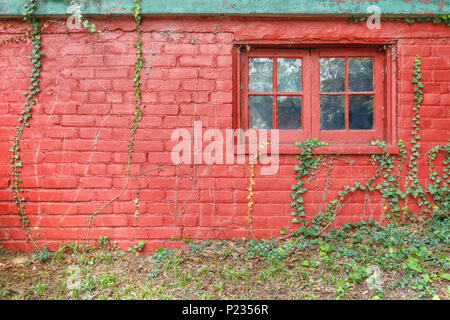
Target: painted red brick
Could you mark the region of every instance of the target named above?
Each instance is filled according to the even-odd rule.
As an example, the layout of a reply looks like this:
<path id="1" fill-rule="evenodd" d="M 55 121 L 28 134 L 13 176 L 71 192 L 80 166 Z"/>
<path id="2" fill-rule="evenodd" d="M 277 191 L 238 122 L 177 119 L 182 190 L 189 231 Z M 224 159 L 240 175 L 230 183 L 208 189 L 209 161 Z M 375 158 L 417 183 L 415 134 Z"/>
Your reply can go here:
<path id="1" fill-rule="evenodd" d="M 107 234 L 124 249 L 142 240 L 146 241 L 146 252 L 162 245 L 169 248 L 182 246 L 181 237 L 204 239 L 211 238 L 227 239 L 251 236 L 246 226 L 249 165 L 221 165 L 173 166 L 170 153 L 175 143 L 170 141 L 173 129 L 181 128 L 192 129 L 193 120 L 201 120 L 206 128 L 232 128 L 234 103 L 232 42 L 258 39 L 290 41 L 323 41 L 329 43 L 351 41 L 381 42 L 398 41 L 397 59 L 398 77 L 397 134 L 409 147 L 413 99 L 411 78 L 413 58 L 421 54 L 425 97 L 421 114 L 422 153 L 437 144 L 447 143 L 450 97 L 450 44 L 439 39 L 448 32 L 448 27 L 430 24 L 406 24 L 384 21 L 381 30 L 368 31 L 364 24 L 349 24 L 343 19 L 326 20 L 273 18 L 269 19 L 245 18 L 162 17 L 157 19 L 144 18 L 142 26 L 145 64 L 141 74 L 144 114 L 136 134 L 131 172 L 127 187 L 118 200 L 103 209 L 93 222 L 90 235 L 92 241 Z M 42 35 L 44 53 L 41 89 L 30 123 L 21 140 L 26 208 L 38 244 L 56 248 L 57 241 L 85 241 L 87 233 L 88 218 L 107 201 L 119 195 L 127 180 L 124 174 L 128 157 L 128 142 L 134 110 L 133 71 L 135 60 L 135 23 L 130 16 L 101 21 L 111 36 L 80 34 L 75 37 L 65 33 L 64 26 L 56 26 Z M 10 176 L 9 151 L 24 99 L 23 93 L 28 87 L 30 62 L 26 58 L 32 47 L 27 43 L 20 46 L 26 49 L 20 58 L 16 44 L 4 45 L 0 51 L 0 151 L 0 239 L 2 246 L 12 249 L 33 250 L 21 227 L 8 185 Z M 294 228 L 290 223 L 290 189 L 294 181 L 295 155 L 281 155 L 278 175 L 271 177 L 261 176 L 257 165 L 254 190 L 253 231 L 256 237 L 278 236 L 281 228 Z M 355 181 L 365 181 L 374 173 L 368 156 L 345 155 L 345 160 L 335 160 L 326 201 L 332 200 L 343 187 Z M 348 197 L 333 226 L 370 217 L 381 219 L 384 201 L 379 194 L 371 194 L 369 204 L 365 208 L 363 192 L 356 192 Z M 304 196 L 308 218 L 323 207 L 323 192 L 326 182 L 323 170 Z M 420 157 L 419 176 L 425 184 L 427 177 L 426 157 Z M 21 28 L 0 29 L 0 36 L 13 34 Z M 135 216 L 135 202 L 139 191 L 139 215 Z M 10 20 L 13 25 L 21 25 L 21 20 Z"/>

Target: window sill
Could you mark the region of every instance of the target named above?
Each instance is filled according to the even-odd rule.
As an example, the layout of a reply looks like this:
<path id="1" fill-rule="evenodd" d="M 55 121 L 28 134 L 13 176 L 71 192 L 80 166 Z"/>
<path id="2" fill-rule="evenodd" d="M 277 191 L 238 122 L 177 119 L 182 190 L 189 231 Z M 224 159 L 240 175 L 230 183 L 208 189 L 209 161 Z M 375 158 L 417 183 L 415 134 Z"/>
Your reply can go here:
<path id="1" fill-rule="evenodd" d="M 333 145 L 314 148 L 313 154 L 319 154 L 352 155 L 362 155 L 381 154 L 383 153 L 378 146 L 374 146 L 358 144 L 346 144 L 344 145 Z M 299 148 L 293 145 L 287 144 L 280 144 L 279 147 L 279 155 L 296 155 L 300 153 Z M 399 154 L 399 149 L 397 145 L 386 145 L 386 149 L 389 154 Z M 249 154 L 249 146 L 247 143 L 245 147 L 245 152 L 241 152 L 239 148 L 235 147 L 235 154 Z M 272 147 L 268 146 L 267 154 L 271 154 L 271 148 Z"/>

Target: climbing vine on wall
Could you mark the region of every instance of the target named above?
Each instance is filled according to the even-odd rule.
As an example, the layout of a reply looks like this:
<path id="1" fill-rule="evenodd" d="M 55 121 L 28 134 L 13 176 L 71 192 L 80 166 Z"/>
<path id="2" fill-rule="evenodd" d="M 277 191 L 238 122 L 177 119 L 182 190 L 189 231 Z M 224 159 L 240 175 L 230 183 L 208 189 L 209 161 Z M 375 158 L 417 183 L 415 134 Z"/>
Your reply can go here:
<path id="1" fill-rule="evenodd" d="M 443 24 L 450 25 L 450 14 L 442 14 L 444 15 L 430 16 L 426 16 L 414 17 L 410 16 L 402 17 L 395 17 L 383 18 L 382 20 L 401 22 L 405 22 L 409 24 L 418 23 L 427 23 L 431 22 L 435 24 Z M 367 16 L 363 16 L 355 17 L 357 16 L 353 16 L 348 18 L 347 19 L 348 22 L 362 22 L 367 20 Z"/>
<path id="2" fill-rule="evenodd" d="M 130 134 L 130 138 L 128 146 L 128 157 L 126 169 L 125 174 L 129 176 L 131 166 L 131 162 L 133 153 L 134 141 L 134 137 L 139 123 L 142 119 L 143 112 L 141 107 L 142 105 L 142 101 L 141 84 L 140 73 L 145 62 L 142 53 L 142 35 L 140 27 L 141 21 L 141 0 L 134 0 L 134 6 L 132 11 L 136 22 L 137 36 L 137 40 L 134 46 L 136 50 L 136 54 L 137 60 L 135 64 L 133 80 L 134 84 L 135 98 L 135 110 L 133 122 Z"/>
<path id="3" fill-rule="evenodd" d="M 318 141 L 315 137 L 314 139 L 309 139 L 303 142 L 297 142 L 295 145 L 300 148 L 301 152 L 297 157 L 299 164 L 295 166 L 295 175 L 297 183 L 292 186 L 291 191 L 292 189 L 291 195 L 292 199 L 291 204 L 292 209 L 291 214 L 293 218 L 293 223 L 300 223 L 302 219 L 305 226 L 309 223 L 305 220 L 303 220 L 305 213 L 303 195 L 307 190 L 304 186 L 303 178 L 313 174 L 315 169 L 318 167 L 321 156 L 314 156 L 312 152 L 314 148 L 327 145 L 326 143 Z"/>
<path id="4" fill-rule="evenodd" d="M 23 195 L 23 188 L 19 187 L 22 181 L 21 176 L 21 169 L 23 165 L 20 155 L 20 140 L 26 127 L 29 127 L 29 120 L 32 116 L 32 109 L 36 102 L 36 97 L 40 91 L 39 87 L 41 70 L 41 61 L 43 54 L 41 47 L 40 25 L 38 19 L 34 18 L 33 14 L 38 4 L 38 1 L 32 1 L 25 5 L 24 20 L 31 25 L 31 30 L 29 36 L 33 46 L 32 53 L 29 57 L 32 63 L 32 67 L 30 77 L 30 85 L 29 90 L 24 93 L 26 100 L 24 104 L 25 108 L 21 112 L 19 119 L 19 124 L 16 128 L 16 134 L 13 141 L 13 145 L 10 149 L 11 156 L 10 160 L 12 171 L 12 176 L 10 180 L 10 187 L 13 191 L 13 198 L 17 208 L 20 220 L 28 238 L 32 241 L 34 245 L 38 248 L 32 237 L 29 226 L 29 220 L 24 205 L 25 199 Z"/>
<path id="5" fill-rule="evenodd" d="M 408 174 L 406 184 L 407 189 L 406 191 L 407 195 L 411 195 L 415 198 L 419 197 L 423 200 L 418 202 L 420 207 L 424 204 L 428 205 L 429 204 L 427 200 L 422 186 L 417 175 L 418 171 L 417 160 L 419 158 L 420 144 L 421 138 L 419 134 L 420 124 L 420 110 L 423 99 L 423 84 L 421 81 L 422 77 L 420 71 L 421 62 L 419 56 L 417 56 L 414 61 L 414 68 L 412 81 L 415 85 L 414 92 L 414 104 L 413 108 L 414 114 L 412 118 L 413 124 L 413 129 L 411 132 L 412 137 L 411 142 L 411 151 L 409 159 Z"/>
<path id="6" fill-rule="evenodd" d="M 304 186 L 313 179 L 315 170 L 320 166 L 322 157 L 328 157 L 324 155 L 313 155 L 313 149 L 327 144 L 314 138 L 301 142 L 297 142 L 296 146 L 300 148 L 301 152 L 297 157 L 299 163 L 295 168 L 295 175 L 297 182 L 291 188 L 292 223 L 300 223 L 300 227 L 296 233 L 304 233 L 308 235 L 317 235 L 324 231 L 333 221 L 346 196 L 356 191 L 373 192 L 379 192 L 385 200 L 384 210 L 386 220 L 402 221 L 414 218 L 408 207 L 408 198 L 412 197 L 417 203 L 422 212 L 427 213 L 432 209 L 434 212 L 438 211 L 447 215 L 450 210 L 449 178 L 450 172 L 450 142 L 444 145 L 438 145 L 427 152 L 429 169 L 429 184 L 425 190 L 418 178 L 418 160 L 420 156 L 420 110 L 424 95 L 421 71 L 421 60 L 419 55 L 414 59 L 413 76 L 412 81 L 415 85 L 414 90 L 413 122 L 411 134 L 411 145 L 408 168 L 405 184 L 403 189 L 400 180 L 407 153 L 403 142 L 399 139 L 398 146 L 398 155 L 388 154 L 385 142 L 377 140 L 371 142 L 371 146 L 376 146 L 381 150 L 381 154 L 372 154 L 370 158 L 375 168 L 373 176 L 364 183 L 356 182 L 343 188 L 338 194 L 338 198 L 330 200 L 325 211 L 317 213 L 312 219 L 311 225 L 307 228 L 309 224 L 305 217 L 305 210 L 303 202 L 303 195 L 307 190 Z M 444 152 L 443 172 L 441 177 L 434 163 L 439 152 Z M 374 184 L 380 178 L 381 182 Z M 430 197 L 434 203 L 433 206 L 430 201 Z"/>
<path id="7" fill-rule="evenodd" d="M 142 107 L 142 97 L 140 73 L 145 63 L 145 59 L 142 53 L 142 34 L 140 26 L 141 22 L 141 0 L 134 0 L 134 6 L 132 10 L 136 22 L 137 38 L 134 48 L 136 49 L 136 60 L 133 79 L 134 84 L 135 104 L 135 110 L 130 133 L 130 137 L 128 145 L 128 154 L 125 172 L 126 181 L 124 186 L 117 196 L 107 202 L 90 216 L 88 220 L 90 226 L 93 218 L 103 210 L 107 206 L 119 198 L 127 187 L 129 182 L 132 157 L 133 158 L 135 134 L 137 130 L 143 114 Z M 135 216 L 137 215 L 139 206 L 138 196 L 134 201 L 136 208 Z M 89 240 L 89 231 L 87 237 Z"/>
<path id="8" fill-rule="evenodd" d="M 363 183 L 356 182 L 352 185 L 348 185 L 338 193 L 338 198 L 331 200 L 324 211 L 315 215 L 312 221 L 311 232 L 319 233 L 327 228 L 333 220 L 345 197 L 351 193 L 358 191 L 379 192 L 386 201 L 384 208 L 387 219 L 394 219 L 399 221 L 406 218 L 411 214 L 406 204 L 408 196 L 414 198 L 423 211 L 434 210 L 449 211 L 449 204 L 450 144 L 436 146 L 427 153 L 430 174 L 428 187 L 424 188 L 418 178 L 418 161 L 420 154 L 420 110 L 423 99 L 423 85 L 421 81 L 420 57 L 416 57 L 414 63 L 413 79 L 415 100 L 413 109 L 414 113 L 412 119 L 413 125 L 407 177 L 403 190 L 400 181 L 403 165 L 406 160 L 406 150 L 402 141 L 398 142 L 399 155 L 392 155 L 387 152 L 385 142 L 374 140 L 371 144 L 380 148 L 382 154 L 371 155 L 371 161 L 378 166 L 372 177 Z M 29 221 L 24 206 L 23 188 L 20 187 L 22 162 L 20 156 L 20 140 L 26 127 L 29 127 L 29 121 L 36 98 L 39 92 L 41 61 L 43 54 L 41 47 L 41 34 L 42 26 L 33 15 L 38 5 L 38 1 L 30 1 L 25 7 L 24 20 L 30 24 L 32 30 L 24 34 L 31 39 L 33 47 L 30 59 L 33 65 L 30 77 L 30 88 L 25 94 L 26 98 L 25 107 L 22 112 L 10 152 L 11 156 L 12 177 L 9 182 L 22 224 L 26 231 L 26 235 L 34 242 L 30 232 Z M 305 177 L 309 180 L 314 178 L 315 172 L 327 156 L 313 154 L 313 149 L 327 144 L 314 139 L 310 139 L 296 144 L 301 149 L 301 153 L 297 156 L 299 163 L 295 168 L 297 182 L 292 187 L 291 200 L 293 223 L 301 223 L 303 227 L 308 227 L 303 199 L 303 194 L 307 191 Z M 140 74 L 145 62 L 142 52 L 141 11 L 141 0 L 134 0 L 133 15 L 136 21 L 137 39 L 135 44 L 136 54 L 136 60 L 133 77 L 135 100 L 135 110 L 131 128 L 128 146 L 128 155 L 125 171 L 126 183 L 119 195 L 94 212 L 89 218 L 89 224 L 98 213 L 109 204 L 118 199 L 128 185 L 134 149 L 135 135 L 143 116 L 142 105 L 141 79 Z M 254 167 L 252 163 L 250 169 L 247 221 L 250 229 L 252 224 L 253 199 L 255 180 Z M 435 160 L 441 151 L 444 155 L 442 178 L 435 166 Z M 449 15 L 427 20 L 416 20 L 421 22 L 450 23 Z M 380 176 L 382 180 L 378 185 L 373 185 Z M 138 200 L 135 200 L 136 207 L 139 207 Z M 0 45 L 9 42 L 4 40 Z M 429 200 L 431 196 L 434 206 Z M 18 39 L 23 42 L 23 37 Z"/>
<path id="9" fill-rule="evenodd" d="M 30 85 L 29 90 L 24 93 L 26 99 L 24 104 L 25 108 L 21 111 L 21 115 L 18 120 L 19 124 L 16 128 L 16 133 L 14 138 L 12 147 L 10 149 L 11 156 L 10 160 L 12 171 L 12 175 L 9 181 L 9 186 L 13 193 L 13 199 L 16 205 L 20 220 L 27 236 L 38 250 L 40 250 L 31 234 L 30 226 L 30 222 L 26 212 L 24 204 L 26 200 L 23 194 L 25 190 L 21 186 L 22 181 L 21 172 L 23 165 L 20 155 L 20 140 L 24 132 L 25 128 L 30 126 L 29 120 L 32 116 L 33 107 L 36 103 L 36 98 L 40 91 L 40 79 L 43 53 L 41 42 L 41 32 L 48 26 L 47 22 L 41 22 L 33 16 L 39 4 L 39 0 L 31 0 L 24 5 L 24 20 L 30 25 L 31 30 L 27 31 L 23 30 L 20 35 L 7 39 L 1 40 L 0 45 L 4 45 L 13 42 L 26 41 L 26 37 L 30 39 L 32 44 L 32 53 L 29 57 L 32 63 L 32 67 L 30 77 Z M 94 27 L 90 26 L 90 32 L 98 32 Z"/>
<path id="10" fill-rule="evenodd" d="M 444 214 L 448 215 L 450 212 L 450 192 L 449 188 L 450 182 L 450 143 L 446 143 L 448 144 L 442 145 L 442 144 L 434 147 L 429 151 L 427 153 L 427 160 L 429 167 L 429 179 L 430 183 L 428 185 L 427 191 L 431 196 L 435 204 L 432 206 L 433 211 L 437 211 Z M 441 177 L 435 167 L 434 160 L 435 162 L 436 157 L 439 152 L 444 152 L 443 167 L 443 172 Z"/>
<path id="11" fill-rule="evenodd" d="M 25 35 L 29 37 L 33 45 L 32 54 L 30 57 L 33 65 L 30 77 L 31 82 L 29 91 L 25 92 L 26 99 L 25 104 L 25 109 L 21 111 L 21 116 L 19 119 L 19 124 L 16 129 L 16 135 L 13 141 L 13 145 L 10 150 L 11 154 L 10 160 L 12 169 L 12 177 L 10 180 L 10 187 L 13 191 L 13 198 L 17 206 L 20 219 L 28 237 L 38 249 L 39 249 L 31 235 L 28 218 L 24 206 L 25 199 L 23 195 L 24 190 L 19 186 L 22 181 L 20 174 L 23 165 L 20 156 L 20 138 L 22 137 L 25 127 L 29 127 L 29 120 L 32 115 L 32 108 L 35 103 L 36 96 L 40 92 L 39 85 L 43 52 L 41 49 L 41 36 L 39 32 L 49 24 L 40 24 L 38 19 L 32 16 L 39 4 L 39 0 L 32 0 L 25 5 L 24 20 L 29 23 L 31 27 L 31 31 L 24 32 L 18 39 L 14 38 L 3 40 L 0 44 L 3 45 L 13 41 L 24 41 L 23 36 Z M 131 165 L 134 149 L 134 144 L 135 134 L 143 115 L 142 106 L 142 98 L 140 73 L 145 63 L 142 50 L 142 33 L 140 28 L 141 20 L 141 0 L 134 0 L 134 6 L 132 10 L 137 26 L 137 39 L 135 45 L 137 59 L 135 65 L 133 78 L 135 95 L 135 109 L 128 146 L 128 154 L 125 172 L 127 181 L 119 195 L 106 203 L 89 217 L 89 227 L 92 220 L 98 213 L 115 200 L 119 198 L 127 186 L 130 176 Z M 94 25 L 89 23 L 86 19 L 82 19 L 79 10 L 75 10 L 84 27 L 91 32 L 99 32 Z M 76 6 L 80 10 L 81 1 L 69 1 L 71 7 Z M 135 201 L 137 211 L 139 207 L 138 196 Z"/>
<path id="12" fill-rule="evenodd" d="M 6 45 L 10 43 L 14 43 L 25 42 L 29 39 L 31 38 L 31 30 L 25 29 L 19 31 L 19 34 L 5 39 L 0 40 L 0 46 Z M 46 21 L 39 21 L 39 33 L 42 33 L 48 26 L 48 22 Z M 11 27 L 11 25 L 9 24 L 4 24 L 0 22 L 0 30 L 2 29 L 6 29 L 7 27 Z"/>
<path id="13" fill-rule="evenodd" d="M 272 143 L 270 142 L 264 142 L 259 144 L 257 148 L 256 154 L 254 154 L 250 160 L 249 175 L 249 187 L 247 188 L 248 192 L 247 199 L 248 200 L 247 207 L 247 212 L 246 219 L 248 230 L 253 234 L 253 217 L 252 215 L 254 202 L 253 197 L 255 193 L 253 189 L 254 185 L 256 184 L 254 179 L 255 177 L 255 164 L 260 156 L 262 150 Z"/>

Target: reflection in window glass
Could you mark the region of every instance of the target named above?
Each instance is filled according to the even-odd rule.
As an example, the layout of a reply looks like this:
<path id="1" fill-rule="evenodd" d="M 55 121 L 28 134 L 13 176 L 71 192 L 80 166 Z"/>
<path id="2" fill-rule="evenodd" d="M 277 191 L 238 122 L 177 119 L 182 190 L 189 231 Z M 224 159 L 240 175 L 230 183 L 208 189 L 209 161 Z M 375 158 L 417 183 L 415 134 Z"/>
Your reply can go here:
<path id="1" fill-rule="evenodd" d="M 345 58 L 320 58 L 320 76 L 321 92 L 345 92 Z"/>
<path id="2" fill-rule="evenodd" d="M 338 130 L 345 129 L 345 95 L 320 95 L 320 130 Z"/>
<path id="3" fill-rule="evenodd" d="M 301 59 L 297 59 L 277 58 L 277 87 L 279 92 L 301 92 Z"/>
<path id="4" fill-rule="evenodd" d="M 348 71 L 349 83 L 349 91 L 356 92 L 373 91 L 373 58 L 350 58 L 349 61 Z"/>
<path id="5" fill-rule="evenodd" d="M 249 61 L 249 91 L 254 92 L 272 92 L 272 83 L 273 61 L 271 58 L 250 58 Z"/>
<path id="6" fill-rule="evenodd" d="M 373 96 L 349 96 L 349 129 L 369 130 L 373 128 Z"/>
<path id="7" fill-rule="evenodd" d="M 273 106 L 273 96 L 249 96 L 250 121 L 250 127 L 256 129 L 273 129 L 273 118 L 272 114 Z"/>
<path id="8" fill-rule="evenodd" d="M 297 129 L 301 129 L 301 97 L 287 97 L 279 96 L 277 99 L 277 123 L 278 129 L 282 130 Z"/>

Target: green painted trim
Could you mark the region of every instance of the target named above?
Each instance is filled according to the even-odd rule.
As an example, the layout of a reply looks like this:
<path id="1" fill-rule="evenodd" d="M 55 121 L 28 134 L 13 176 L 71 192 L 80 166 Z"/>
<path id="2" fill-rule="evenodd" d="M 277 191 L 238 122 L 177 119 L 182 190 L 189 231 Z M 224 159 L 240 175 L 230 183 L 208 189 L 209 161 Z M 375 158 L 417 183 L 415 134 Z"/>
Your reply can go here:
<path id="1" fill-rule="evenodd" d="M 353 15 L 366 14 L 366 10 L 370 5 L 374 4 L 380 7 L 382 15 L 438 15 L 448 13 L 450 6 L 447 0 L 431 0 L 429 4 L 422 0 L 376 0 L 372 1 L 366 0 L 236 0 L 142 0 L 142 13 L 149 15 L 160 15 L 164 14 L 181 15 L 288 15 L 304 16 Z M 134 0 L 84 0 L 86 3 L 82 9 L 82 14 L 89 15 L 104 15 L 108 14 L 125 15 L 130 15 Z M 67 15 L 67 0 L 40 0 L 40 4 L 36 14 L 41 15 Z M 0 0 L 0 16 L 17 16 L 22 15 L 24 6 L 29 0 Z"/>

